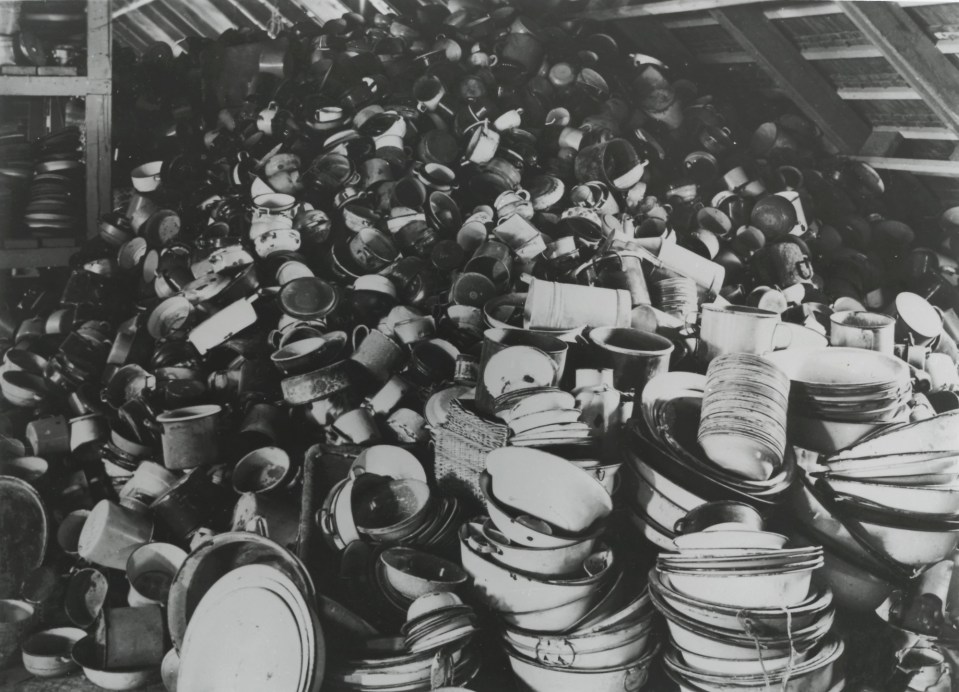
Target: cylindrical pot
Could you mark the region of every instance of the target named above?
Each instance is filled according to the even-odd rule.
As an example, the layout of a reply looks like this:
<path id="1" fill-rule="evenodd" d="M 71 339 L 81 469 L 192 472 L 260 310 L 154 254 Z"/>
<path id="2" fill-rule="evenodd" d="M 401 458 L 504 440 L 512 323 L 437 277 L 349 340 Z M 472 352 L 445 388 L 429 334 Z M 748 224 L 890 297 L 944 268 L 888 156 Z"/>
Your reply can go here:
<path id="1" fill-rule="evenodd" d="M 219 447 L 217 425 L 222 408 L 218 405 L 201 405 L 169 411 L 157 416 L 157 422 L 163 426 L 162 441 L 164 464 L 168 469 L 179 470 L 218 463 Z"/>
<path id="2" fill-rule="evenodd" d="M 198 469 L 186 475 L 150 505 L 150 509 L 158 521 L 163 524 L 178 541 L 187 540 L 198 528 L 216 523 L 220 515 L 227 516 L 235 496 L 229 488 L 216 484 L 205 469 Z"/>
<path id="3" fill-rule="evenodd" d="M 150 604 L 145 606 L 124 608 L 114 608 L 105 610 L 94 635 L 96 653 L 100 658 L 101 665 L 106 669 L 116 669 L 155 666 L 159 666 L 165 653 L 164 638 L 164 616 L 162 608 L 156 604 Z"/>
<path id="4" fill-rule="evenodd" d="M 832 313 L 830 317 L 830 342 L 832 346 L 857 348 L 882 352 L 892 356 L 895 344 L 895 319 L 887 315 L 876 313 L 857 311 L 842 311 Z"/>
<path id="5" fill-rule="evenodd" d="M 556 283 L 532 278 L 524 310 L 524 317 L 529 329 L 555 330 L 572 329 L 578 327 L 625 327 L 629 326 L 632 300 L 629 292 L 624 290 Z"/>
<path id="6" fill-rule="evenodd" d="M 638 396 L 649 380 L 658 375 L 668 371 L 670 356 L 673 350 L 673 344 L 667 339 L 654 333 L 631 328 L 620 328 L 604 327 L 591 330 L 588 335 L 588 339 L 598 350 L 603 361 L 602 365 L 612 369 L 614 387 L 620 391 L 633 391 Z"/>
<path id="7" fill-rule="evenodd" d="M 80 557 L 96 564 L 115 569 L 124 569 L 129 555 L 139 546 L 149 541 L 153 533 L 153 524 L 149 517 L 107 500 L 102 500 L 91 511 L 85 522 L 79 538 L 78 549 Z"/>

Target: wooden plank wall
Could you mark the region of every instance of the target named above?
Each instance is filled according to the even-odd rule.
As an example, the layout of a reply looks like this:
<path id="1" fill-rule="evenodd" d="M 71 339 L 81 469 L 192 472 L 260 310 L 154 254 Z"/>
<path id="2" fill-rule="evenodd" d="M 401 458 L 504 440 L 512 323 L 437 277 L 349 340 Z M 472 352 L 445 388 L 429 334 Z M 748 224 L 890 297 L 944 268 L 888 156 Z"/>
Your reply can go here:
<path id="1" fill-rule="evenodd" d="M 786 42 L 789 53 L 798 52 L 807 63 L 874 132 L 896 132 L 902 135 L 885 155 L 897 159 L 925 159 L 945 162 L 928 166 L 937 173 L 920 177 L 946 207 L 959 204 L 959 108 L 953 108 L 957 81 L 930 85 L 925 82 L 922 68 L 956 77 L 953 67 L 959 67 L 959 3 L 921 3 L 917 5 L 878 3 L 886 11 L 863 17 L 856 6 L 844 12 L 844 3 L 753 4 L 744 8 L 686 12 L 652 18 L 633 17 L 616 22 L 622 35 L 633 33 L 632 29 L 652 20 L 670 32 L 669 42 L 659 38 L 660 44 L 671 45 L 673 54 L 692 56 L 692 75 L 714 93 L 730 93 L 742 98 L 761 92 L 789 94 L 791 89 L 771 78 L 768 64 L 754 54 L 735 22 L 725 20 L 748 11 L 761 13 Z M 889 50 L 910 48 L 906 63 Z M 643 34 L 636 32 L 635 50 L 643 50 Z M 910 70 L 920 56 L 925 64 Z"/>

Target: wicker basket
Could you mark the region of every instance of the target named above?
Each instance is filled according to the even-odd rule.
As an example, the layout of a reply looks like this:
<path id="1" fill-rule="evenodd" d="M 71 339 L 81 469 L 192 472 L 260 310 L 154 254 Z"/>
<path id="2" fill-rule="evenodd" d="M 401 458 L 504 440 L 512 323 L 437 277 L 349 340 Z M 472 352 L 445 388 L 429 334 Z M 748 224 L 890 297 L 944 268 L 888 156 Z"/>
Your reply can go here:
<path id="1" fill-rule="evenodd" d="M 508 426 L 479 417 L 458 400 L 453 400 L 445 424 L 433 431 L 435 448 L 435 476 L 440 489 L 457 497 L 466 503 L 468 508 L 479 512 L 483 506 L 483 497 L 479 483 L 480 474 L 485 470 L 487 453 L 507 444 Z"/>

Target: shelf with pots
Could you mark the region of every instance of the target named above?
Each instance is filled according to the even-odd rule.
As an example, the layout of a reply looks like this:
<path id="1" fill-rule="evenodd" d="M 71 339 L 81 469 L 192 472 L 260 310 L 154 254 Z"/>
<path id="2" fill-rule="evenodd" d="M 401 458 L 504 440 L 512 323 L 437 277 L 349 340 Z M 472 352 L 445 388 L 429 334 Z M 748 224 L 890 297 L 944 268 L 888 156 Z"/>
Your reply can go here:
<path id="1" fill-rule="evenodd" d="M 112 39 L 110 3 L 99 0 L 86 0 L 86 39 L 87 67 L 85 76 L 51 74 L 42 74 L 45 68 L 37 68 L 38 74 L 0 74 L 0 99 L 8 97 L 36 97 L 79 96 L 85 99 L 83 154 L 85 173 L 85 234 L 89 238 L 98 232 L 97 222 L 101 213 L 111 208 L 111 185 Z M 0 270 L 66 265 L 83 237 L 50 239 L 26 237 L 0 240 Z"/>

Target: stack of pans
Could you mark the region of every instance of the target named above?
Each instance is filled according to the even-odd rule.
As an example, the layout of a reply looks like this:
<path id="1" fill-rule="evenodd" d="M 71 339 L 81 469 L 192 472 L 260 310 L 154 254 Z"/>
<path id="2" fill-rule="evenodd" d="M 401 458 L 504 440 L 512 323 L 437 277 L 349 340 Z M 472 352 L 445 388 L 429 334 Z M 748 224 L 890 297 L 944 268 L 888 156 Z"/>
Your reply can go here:
<path id="1" fill-rule="evenodd" d="M 718 466 L 743 478 L 764 481 L 781 469 L 786 443 L 786 418 L 789 387 L 789 380 L 783 372 L 761 357 L 745 353 L 731 353 L 714 358 L 708 366 L 698 434 L 698 441 L 710 459 Z"/>
<path id="2" fill-rule="evenodd" d="M 821 543 L 826 549 L 825 581 L 833 588 L 837 602 L 851 610 L 873 611 L 895 587 L 905 583 L 928 566 L 951 556 L 959 540 L 959 411 L 951 411 L 916 422 L 887 427 L 832 456 L 819 458 L 818 463 L 805 464 L 793 494 L 797 534 L 812 543 Z"/>
<path id="3" fill-rule="evenodd" d="M 709 458 L 697 442 L 701 406 L 706 385 L 705 376 L 684 372 L 670 372 L 653 378 L 644 389 L 639 409 L 616 445 L 624 450 L 627 461 L 623 484 L 632 521 L 644 536 L 658 547 L 671 550 L 676 524 L 691 510 L 708 501 L 736 500 L 767 511 L 786 500 L 784 494 L 795 476 L 796 460 L 791 447 L 786 448 L 782 466 L 766 480 L 754 480 L 720 467 Z"/>
<path id="4" fill-rule="evenodd" d="M 820 349 L 788 349 L 763 356 L 788 375 L 791 381 L 789 400 L 788 428 L 790 443 L 828 455 L 891 423 L 903 422 L 908 419 L 908 402 L 912 395 L 909 366 L 903 361 L 880 352 L 854 348 L 829 347 Z"/>
<path id="5" fill-rule="evenodd" d="M 82 200 L 84 183 L 83 166 L 80 160 L 80 133 L 78 128 L 69 127 L 42 137 L 37 141 L 33 179 L 29 191 L 29 197 L 24 216 L 24 223 L 32 237 L 75 237 L 78 225 L 82 224 L 84 208 Z"/>
<path id="6" fill-rule="evenodd" d="M 821 547 L 785 548 L 786 537 L 736 524 L 684 535 L 674 541 L 676 552 L 660 554 L 650 576 L 650 594 L 654 605 L 666 618 L 671 640 L 663 661 L 667 674 L 685 690 L 747 689 L 761 690 L 789 682 L 811 692 L 825 692 L 837 686 L 838 676 L 833 669 L 843 650 L 842 642 L 830 635 L 834 616 L 830 591 L 811 587 L 811 573 L 823 563 Z"/>

